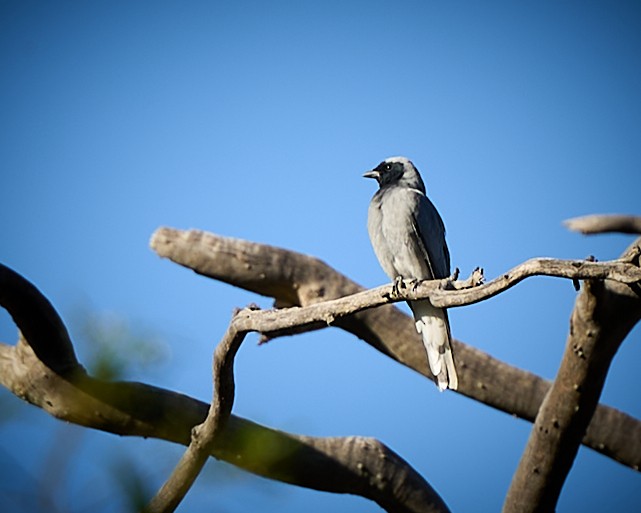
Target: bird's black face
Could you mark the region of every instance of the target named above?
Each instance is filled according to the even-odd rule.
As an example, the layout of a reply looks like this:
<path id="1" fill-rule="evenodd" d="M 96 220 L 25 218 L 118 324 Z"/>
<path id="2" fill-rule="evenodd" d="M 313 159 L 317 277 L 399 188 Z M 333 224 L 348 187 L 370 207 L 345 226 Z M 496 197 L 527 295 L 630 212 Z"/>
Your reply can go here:
<path id="1" fill-rule="evenodd" d="M 405 169 L 403 162 L 393 161 L 382 161 L 377 167 L 363 175 L 364 177 L 375 178 L 381 187 L 382 186 L 396 182 L 403 176 Z"/>

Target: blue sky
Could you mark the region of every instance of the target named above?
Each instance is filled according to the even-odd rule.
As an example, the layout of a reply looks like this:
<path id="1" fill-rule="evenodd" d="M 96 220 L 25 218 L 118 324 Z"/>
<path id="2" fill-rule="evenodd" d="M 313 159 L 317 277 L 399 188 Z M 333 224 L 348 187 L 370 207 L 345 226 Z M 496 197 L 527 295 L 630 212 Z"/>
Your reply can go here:
<path id="1" fill-rule="evenodd" d="M 61 312 L 85 362 L 93 350 L 81 341 L 81 311 L 120 321 L 159 342 L 164 360 L 153 368 L 131 368 L 127 377 L 184 392 L 207 401 L 211 394 L 210 356 L 234 308 L 254 301 L 269 308 L 270 301 L 203 278 L 158 258 L 147 246 L 156 227 L 198 228 L 316 255 L 365 286 L 377 286 L 387 281 L 371 250 L 365 227 L 367 206 L 376 185 L 360 175 L 391 155 L 408 155 L 422 172 L 429 194 L 445 219 L 452 262 L 465 274 L 482 265 L 489 279 L 532 256 L 616 258 L 633 239 L 622 236 L 583 237 L 564 230 L 561 220 L 589 213 L 641 213 L 641 10 L 636 2 L 367 2 L 0 2 L 0 260 L 32 280 Z M 458 512 L 499 510 L 531 426 L 452 393 L 439 394 L 434 385 L 337 329 L 260 345 L 250 338 L 237 356 L 237 414 L 277 428 L 314 435 L 366 435 L 381 439 L 414 465 Z M 56 436 L 78 443 L 62 495 L 76 510 L 116 511 L 107 499 L 114 486 L 110 473 L 124 455 L 159 485 L 181 452 L 160 442 L 130 440 L 68 427 L 27 406 L 18 421 L 2 423 L 0 473 L 13 476 L 17 487 L 41 484 L 42 462 Z M 563 349 L 575 293 L 569 282 L 539 277 L 487 302 L 450 312 L 454 336 L 512 364 L 552 379 Z M 187 500 L 184 510 L 261 511 L 373 511 L 377 507 L 357 498 L 330 495 L 273 483 L 215 464 Z M 558 511 L 622 509 L 641 500 L 638 474 L 590 451 L 581 450 L 561 498 Z M 638 327 L 615 358 L 602 401 L 641 417 L 636 383 L 641 347 Z M 15 329 L 5 312 L 0 312 L 0 341 L 14 343 Z M 2 404 L 20 406 L 5 393 Z"/>

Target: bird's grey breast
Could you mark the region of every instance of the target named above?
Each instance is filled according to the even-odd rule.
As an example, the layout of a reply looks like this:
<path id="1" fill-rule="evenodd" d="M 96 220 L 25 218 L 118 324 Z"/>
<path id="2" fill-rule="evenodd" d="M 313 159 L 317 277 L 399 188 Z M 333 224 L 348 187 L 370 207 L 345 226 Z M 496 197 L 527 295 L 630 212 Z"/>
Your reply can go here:
<path id="1" fill-rule="evenodd" d="M 385 235 L 384 226 L 386 219 L 385 213 L 386 189 L 380 189 L 375 194 L 370 203 L 368 211 L 368 232 L 374 251 L 379 262 L 388 276 L 393 279 L 398 275 L 393 265 L 393 253 L 394 249 Z"/>
<path id="2" fill-rule="evenodd" d="M 422 248 L 419 235 L 416 228 L 415 217 L 422 195 L 420 191 L 406 187 L 394 186 L 380 189 L 375 195 L 370 204 L 368 215 L 368 230 L 377 258 L 388 276 L 393 280 L 397 277 L 422 279 L 431 278 L 431 273 Z"/>

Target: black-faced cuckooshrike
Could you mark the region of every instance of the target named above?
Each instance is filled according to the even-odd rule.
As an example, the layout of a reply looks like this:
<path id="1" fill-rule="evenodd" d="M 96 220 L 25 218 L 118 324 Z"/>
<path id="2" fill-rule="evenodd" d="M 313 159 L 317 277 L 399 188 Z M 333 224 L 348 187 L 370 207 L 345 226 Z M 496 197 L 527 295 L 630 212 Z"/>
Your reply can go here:
<path id="1" fill-rule="evenodd" d="M 447 278 L 450 274 L 450 257 L 445 238 L 445 229 L 443 221 L 431 201 L 427 198 L 424 184 L 418 171 L 411 161 L 403 157 L 393 157 L 385 160 L 363 176 L 376 179 L 380 187 L 371 200 L 368 213 L 368 232 L 375 253 L 382 267 L 390 279 L 422 280 Z M 427 354 L 430 370 L 434 374 L 439 390 L 457 389 L 458 381 L 452 354 L 450 327 L 446 310 L 434 307 L 429 300 L 408 302 L 414 315 L 417 331 L 421 334 Z"/>

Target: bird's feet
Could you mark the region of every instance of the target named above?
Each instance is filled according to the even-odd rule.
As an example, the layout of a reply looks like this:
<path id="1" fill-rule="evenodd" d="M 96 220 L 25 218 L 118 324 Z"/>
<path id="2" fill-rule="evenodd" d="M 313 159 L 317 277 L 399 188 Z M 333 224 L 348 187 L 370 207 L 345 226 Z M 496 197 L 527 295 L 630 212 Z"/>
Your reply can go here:
<path id="1" fill-rule="evenodd" d="M 472 288 L 483 284 L 485 281 L 483 268 L 477 267 L 466 280 L 458 281 L 459 271 L 458 267 L 455 269 L 451 276 L 446 279 L 445 284 L 443 288 L 447 290 L 458 290 Z"/>
<path id="2" fill-rule="evenodd" d="M 405 284 L 403 280 L 402 276 L 398 275 L 394 280 L 392 288 L 392 295 L 396 297 L 400 296 L 400 291 L 405 288 Z"/>
<path id="3" fill-rule="evenodd" d="M 414 292 L 420 284 L 422 280 L 412 279 L 405 279 L 399 275 L 394 280 L 392 288 L 392 295 L 398 298 L 402 296 L 402 291 L 403 291 L 409 288 Z"/>
<path id="4" fill-rule="evenodd" d="M 460 272 L 459 268 L 457 266 L 449 277 L 445 278 L 442 282 L 440 287 L 445 290 L 456 290 L 458 287 L 456 282 L 457 282 Z"/>
<path id="5" fill-rule="evenodd" d="M 481 285 L 485 282 L 484 271 L 482 267 L 476 267 L 466 282 L 469 282 L 469 287 L 475 287 Z"/>

